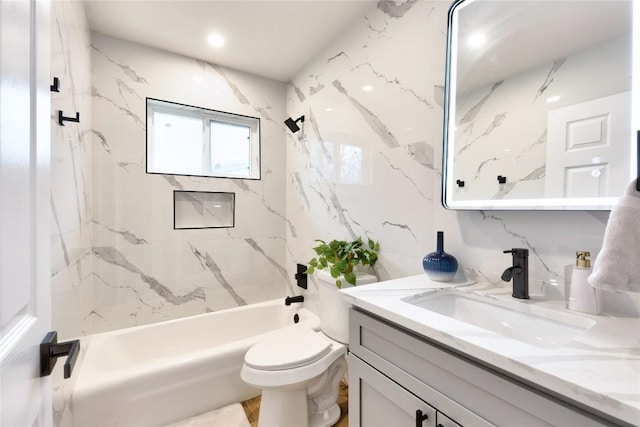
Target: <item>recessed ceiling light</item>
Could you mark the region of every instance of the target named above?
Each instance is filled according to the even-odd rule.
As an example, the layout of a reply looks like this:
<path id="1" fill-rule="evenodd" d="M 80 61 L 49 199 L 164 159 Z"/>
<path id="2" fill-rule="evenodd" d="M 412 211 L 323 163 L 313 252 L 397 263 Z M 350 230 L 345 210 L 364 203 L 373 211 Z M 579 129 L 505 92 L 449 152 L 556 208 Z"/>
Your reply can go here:
<path id="1" fill-rule="evenodd" d="M 373 86 L 369 85 L 364 85 L 363 87 L 362 85 L 362 90 L 368 92 L 373 90 Z"/>
<path id="2" fill-rule="evenodd" d="M 328 108 L 325 108 L 325 111 L 330 112 L 334 110 L 330 107 L 326 107 Z"/>
<path id="3" fill-rule="evenodd" d="M 476 33 L 471 34 L 467 40 L 467 44 L 471 47 L 479 47 L 485 44 L 487 40 L 486 35 L 483 33 L 478 32 Z"/>
<path id="4" fill-rule="evenodd" d="M 192 78 L 195 81 L 200 82 L 204 79 L 202 77 L 197 75 L 193 75 Z"/>
<path id="5" fill-rule="evenodd" d="M 220 34 L 216 33 L 211 33 L 208 37 L 207 39 L 210 45 L 214 46 L 215 47 L 222 47 L 225 43 L 224 39 Z"/>
<path id="6" fill-rule="evenodd" d="M 558 95 L 547 98 L 546 101 L 547 103 L 551 103 L 559 101 L 561 97 Z"/>

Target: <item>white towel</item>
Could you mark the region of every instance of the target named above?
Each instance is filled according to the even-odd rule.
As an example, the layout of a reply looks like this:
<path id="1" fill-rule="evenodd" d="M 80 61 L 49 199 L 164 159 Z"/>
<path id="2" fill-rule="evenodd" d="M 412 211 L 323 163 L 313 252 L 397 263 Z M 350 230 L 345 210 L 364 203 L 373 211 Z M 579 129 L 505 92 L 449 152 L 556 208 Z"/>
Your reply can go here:
<path id="1" fill-rule="evenodd" d="M 595 287 L 607 290 L 640 292 L 640 192 L 636 190 L 636 179 L 627 188 L 624 195 L 617 201 L 611 212 L 604 236 L 603 247 L 594 264 L 593 271 L 587 281 Z"/>

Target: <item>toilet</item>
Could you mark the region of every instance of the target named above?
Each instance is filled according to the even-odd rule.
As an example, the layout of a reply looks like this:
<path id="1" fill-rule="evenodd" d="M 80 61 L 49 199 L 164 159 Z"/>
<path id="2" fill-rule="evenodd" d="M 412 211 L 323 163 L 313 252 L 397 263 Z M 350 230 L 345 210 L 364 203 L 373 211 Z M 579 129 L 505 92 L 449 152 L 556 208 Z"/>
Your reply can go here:
<path id="1" fill-rule="evenodd" d="M 321 332 L 315 331 L 301 324 L 295 324 L 274 332 L 268 337 L 251 347 L 246 354 L 240 376 L 247 385 L 263 390 L 258 423 L 259 427 L 323 427 L 332 425 L 340 419 L 340 409 L 337 403 L 339 384 L 346 371 L 347 363 L 345 357 L 347 346 L 331 339 Z"/>

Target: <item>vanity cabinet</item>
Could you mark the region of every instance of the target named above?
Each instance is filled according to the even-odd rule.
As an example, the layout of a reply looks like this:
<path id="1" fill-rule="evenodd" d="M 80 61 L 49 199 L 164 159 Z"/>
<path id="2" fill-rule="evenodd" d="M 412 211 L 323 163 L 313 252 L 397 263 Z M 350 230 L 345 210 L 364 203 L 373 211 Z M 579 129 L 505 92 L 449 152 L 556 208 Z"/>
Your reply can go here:
<path id="1" fill-rule="evenodd" d="M 616 424 L 533 387 L 434 342 L 359 309 L 350 309 L 349 408 L 350 425 L 359 427 L 380 426 L 431 426 L 444 427 L 501 425 L 506 426 L 599 426 Z M 428 417 L 421 423 L 417 421 L 416 411 L 420 411 Z"/>
<path id="2" fill-rule="evenodd" d="M 433 407 L 356 357 L 350 353 L 349 360 L 349 374 L 350 394 L 356 395 L 360 404 L 355 417 L 353 416 L 351 406 L 349 410 L 350 416 L 350 425 L 373 427 L 406 426 L 412 426 L 417 425 L 415 420 L 420 419 L 423 427 L 436 427 L 436 411 Z M 348 399 L 351 403 L 352 396 Z"/>

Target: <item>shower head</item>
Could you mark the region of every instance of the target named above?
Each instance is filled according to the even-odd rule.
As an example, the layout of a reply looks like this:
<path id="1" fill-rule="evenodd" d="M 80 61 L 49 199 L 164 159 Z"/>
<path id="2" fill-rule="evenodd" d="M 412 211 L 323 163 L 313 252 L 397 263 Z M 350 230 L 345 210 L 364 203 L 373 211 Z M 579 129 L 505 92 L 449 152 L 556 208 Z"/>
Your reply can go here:
<path id="1" fill-rule="evenodd" d="M 305 118 L 304 114 L 294 121 L 291 117 L 287 118 L 284 122 L 285 124 L 293 134 L 300 130 L 300 128 L 297 123 L 299 122 L 303 123 L 305 119 Z"/>

